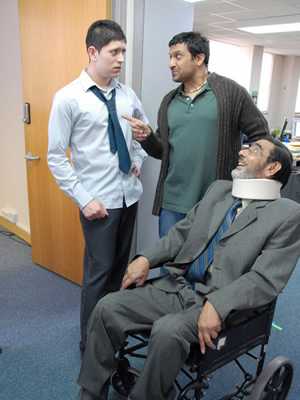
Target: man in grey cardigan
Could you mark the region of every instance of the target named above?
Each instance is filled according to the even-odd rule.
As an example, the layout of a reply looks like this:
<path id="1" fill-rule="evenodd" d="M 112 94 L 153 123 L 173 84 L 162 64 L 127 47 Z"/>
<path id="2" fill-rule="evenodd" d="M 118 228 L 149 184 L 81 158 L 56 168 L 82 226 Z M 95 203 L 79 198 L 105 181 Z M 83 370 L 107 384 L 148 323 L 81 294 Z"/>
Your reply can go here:
<path id="1" fill-rule="evenodd" d="M 158 114 L 158 128 L 155 134 L 145 123 L 136 119 L 124 116 L 131 121 L 131 126 L 134 137 L 140 142 L 144 150 L 151 156 L 162 161 L 153 207 L 153 215 L 159 215 L 160 237 L 164 236 L 173 224 L 184 217 L 187 213 L 202 197 L 214 179 L 231 179 L 230 173 L 237 163 L 237 156 L 242 144 L 242 133 L 246 134 L 251 142 L 269 135 L 267 122 L 244 87 L 232 80 L 208 71 L 208 64 L 210 52 L 208 40 L 199 33 L 193 32 L 183 32 L 173 37 L 169 44 L 170 61 L 169 66 L 171 70 L 173 82 L 182 82 L 180 86 L 166 95 L 162 101 Z"/>
<path id="2" fill-rule="evenodd" d="M 285 185 L 291 172 L 292 158 L 285 145 L 271 137 L 256 141 L 249 149 L 240 150 L 236 169 L 232 172 L 233 182 L 219 179 L 212 184 L 203 198 L 188 214 L 186 218 L 176 224 L 167 235 L 150 247 L 142 251 L 129 265 L 123 280 L 122 290 L 108 295 L 98 302 L 89 321 L 87 345 L 78 382 L 82 388 L 77 400 L 107 400 L 110 377 L 117 367 L 115 353 L 123 346 L 129 331 L 151 330 L 147 359 L 128 400 L 169 400 L 174 398 L 174 382 L 190 351 L 191 344 L 199 342 L 201 351 L 205 354 L 206 346 L 215 348 L 212 340 L 218 337 L 222 324 L 233 310 L 246 310 L 267 304 L 277 297 L 286 284 L 300 256 L 300 204 L 280 197 L 280 187 Z M 189 276 L 195 261 L 203 255 L 214 239 L 228 212 L 237 199 L 241 199 L 242 207 L 219 241 L 214 251 L 212 263 L 208 265 L 205 273 L 200 279 Z M 169 274 L 151 282 L 146 282 L 149 269 L 164 264 Z M 129 286 L 135 282 L 137 287 L 131 290 Z"/>

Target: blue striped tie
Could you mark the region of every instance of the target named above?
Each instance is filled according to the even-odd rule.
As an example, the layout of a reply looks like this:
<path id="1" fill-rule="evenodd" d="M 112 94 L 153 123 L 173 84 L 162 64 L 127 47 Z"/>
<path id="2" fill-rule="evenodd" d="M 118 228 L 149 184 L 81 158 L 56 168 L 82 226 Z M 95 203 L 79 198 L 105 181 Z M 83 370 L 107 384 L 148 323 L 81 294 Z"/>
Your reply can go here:
<path id="1" fill-rule="evenodd" d="M 214 237 L 203 252 L 200 255 L 192 264 L 189 269 L 186 276 L 187 281 L 192 285 L 193 289 L 195 288 L 195 282 L 204 282 L 205 273 L 207 269 L 212 262 L 214 257 L 214 252 L 217 245 L 222 236 L 223 236 L 233 221 L 236 215 L 237 209 L 242 205 L 242 201 L 239 199 L 235 201 L 235 202 L 226 215 Z"/>

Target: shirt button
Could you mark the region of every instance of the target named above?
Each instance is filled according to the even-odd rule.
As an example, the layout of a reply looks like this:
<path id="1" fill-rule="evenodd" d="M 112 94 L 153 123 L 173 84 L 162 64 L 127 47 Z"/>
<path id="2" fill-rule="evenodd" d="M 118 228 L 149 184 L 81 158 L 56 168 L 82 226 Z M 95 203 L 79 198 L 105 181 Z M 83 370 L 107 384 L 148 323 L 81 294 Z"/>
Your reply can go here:
<path id="1" fill-rule="evenodd" d="M 191 104 L 191 107 L 193 107 L 193 104 Z"/>
<path id="2" fill-rule="evenodd" d="M 178 274 L 174 274 L 176 273 L 172 274 L 172 278 L 175 279 L 178 277 Z"/>
<path id="3" fill-rule="evenodd" d="M 190 256 L 189 261 L 193 261 L 193 257 L 191 257 Z"/>

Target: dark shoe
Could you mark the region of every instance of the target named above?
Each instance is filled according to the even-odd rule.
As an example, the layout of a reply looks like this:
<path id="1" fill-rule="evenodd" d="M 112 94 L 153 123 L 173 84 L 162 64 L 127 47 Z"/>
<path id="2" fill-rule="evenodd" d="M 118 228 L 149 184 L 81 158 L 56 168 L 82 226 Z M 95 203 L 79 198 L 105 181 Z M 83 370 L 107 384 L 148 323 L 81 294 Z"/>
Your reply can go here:
<path id="1" fill-rule="evenodd" d="M 79 346 L 80 352 L 82 357 L 84 355 L 85 347 L 83 343 L 81 342 L 83 341 L 80 341 Z"/>

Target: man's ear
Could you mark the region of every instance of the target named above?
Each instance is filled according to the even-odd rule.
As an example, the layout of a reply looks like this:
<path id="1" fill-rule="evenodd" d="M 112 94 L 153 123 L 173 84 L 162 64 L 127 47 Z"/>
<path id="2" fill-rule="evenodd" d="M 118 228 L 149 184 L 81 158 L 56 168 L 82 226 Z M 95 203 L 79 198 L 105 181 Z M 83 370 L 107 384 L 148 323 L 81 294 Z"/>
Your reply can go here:
<path id="1" fill-rule="evenodd" d="M 275 161 L 268 164 L 267 165 L 264 172 L 265 172 L 265 174 L 266 178 L 270 178 L 276 174 L 280 169 L 281 171 L 282 165 L 279 161 Z"/>
<path id="2" fill-rule="evenodd" d="M 98 52 L 94 46 L 90 46 L 87 51 L 88 51 L 88 53 L 90 61 L 95 61 L 97 60 L 97 56 Z"/>
<path id="3" fill-rule="evenodd" d="M 205 58 L 205 54 L 201 53 L 199 54 L 197 54 L 195 58 L 197 62 L 198 65 L 200 65 L 204 63 Z"/>

